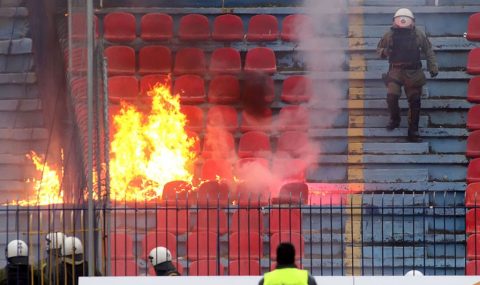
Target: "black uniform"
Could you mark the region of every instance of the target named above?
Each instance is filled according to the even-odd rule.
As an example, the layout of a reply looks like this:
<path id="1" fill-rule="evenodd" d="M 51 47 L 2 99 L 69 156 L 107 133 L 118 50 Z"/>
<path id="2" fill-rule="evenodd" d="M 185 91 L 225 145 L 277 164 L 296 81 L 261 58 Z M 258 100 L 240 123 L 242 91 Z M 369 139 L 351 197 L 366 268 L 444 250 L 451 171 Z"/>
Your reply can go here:
<path id="1" fill-rule="evenodd" d="M 59 285 L 77 285 L 79 277 L 84 276 L 88 276 L 88 262 L 84 261 L 81 263 L 76 265 L 69 262 L 62 261 L 59 265 Z M 95 276 L 101 276 L 101 274 L 95 269 Z"/>
<path id="2" fill-rule="evenodd" d="M 22 265 L 11 264 L 7 264 L 7 266 L 0 270 L 0 285 L 38 285 L 49 284 L 48 278 L 39 273 L 39 271 L 35 269 L 31 266 L 22 264 Z"/>

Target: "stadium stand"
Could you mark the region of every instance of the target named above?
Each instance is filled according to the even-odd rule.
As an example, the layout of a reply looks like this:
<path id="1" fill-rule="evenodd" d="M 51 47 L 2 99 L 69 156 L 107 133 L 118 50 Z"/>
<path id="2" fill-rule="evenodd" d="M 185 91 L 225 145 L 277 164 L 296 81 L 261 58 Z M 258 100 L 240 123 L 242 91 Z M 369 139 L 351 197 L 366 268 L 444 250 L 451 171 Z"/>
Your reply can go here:
<path id="1" fill-rule="evenodd" d="M 108 71 L 109 75 L 131 75 L 135 74 L 136 68 L 136 61 L 135 52 L 133 48 L 126 46 L 112 46 L 105 49 L 104 54 L 107 59 L 108 63 Z"/>
<path id="2" fill-rule="evenodd" d="M 472 107 L 471 107 L 469 111 L 468 111 L 466 123 L 468 129 L 471 130 L 480 130 L 480 105 L 476 105 Z"/>
<path id="3" fill-rule="evenodd" d="M 269 216 L 269 230 L 271 234 L 282 232 L 286 232 L 301 233 L 302 231 L 302 216 L 300 208 L 277 208 L 271 208 L 268 214 Z"/>
<path id="4" fill-rule="evenodd" d="M 233 48 L 226 47 L 217 49 L 213 52 L 211 56 L 209 69 L 210 73 L 217 74 L 239 74 L 241 71 L 241 60 L 239 51 Z"/>
<path id="5" fill-rule="evenodd" d="M 476 158 L 480 157 L 480 131 L 475 131 L 471 133 L 470 132 L 469 138 L 468 136 L 467 143 L 466 154 L 468 157 L 472 157 Z"/>
<path id="6" fill-rule="evenodd" d="M 143 15 L 141 19 L 141 29 L 140 36 L 142 40 L 147 41 L 162 41 L 169 40 L 173 38 L 173 19 L 170 15 L 163 13 L 148 13 Z"/>
<path id="7" fill-rule="evenodd" d="M 138 71 L 141 75 L 158 73 L 163 74 L 167 74 L 171 72 L 172 68 L 172 56 L 169 47 L 152 45 L 150 46 L 146 46 L 140 49 L 139 54 L 139 69 Z"/>
<path id="8" fill-rule="evenodd" d="M 476 103 L 480 103 L 480 77 L 474 77 L 470 79 L 467 91 L 467 99 L 469 102 Z"/>
<path id="9" fill-rule="evenodd" d="M 467 73 L 471 74 L 472 75 L 480 75 L 480 48 L 475 48 L 471 50 L 468 56 L 467 67 Z"/>
<path id="10" fill-rule="evenodd" d="M 289 242 L 293 244 L 296 250 L 295 253 L 295 259 L 298 260 L 304 257 L 305 242 L 303 237 L 299 232 L 294 232 L 288 231 L 290 232 L 279 232 L 272 234 L 270 244 L 270 256 L 272 260 L 276 260 L 276 249 L 278 245 L 282 242 Z"/>
<path id="11" fill-rule="evenodd" d="M 287 132 L 282 132 L 278 138 L 276 153 L 276 157 L 295 158 L 303 155 L 309 151 L 308 148 L 309 143 L 308 140 L 308 136 L 305 132 L 297 131 L 285 131 Z"/>
<path id="12" fill-rule="evenodd" d="M 241 41 L 244 37 L 244 31 L 242 19 L 239 16 L 231 14 L 223 14 L 225 15 L 220 15 L 215 18 L 213 25 L 212 38 L 217 41 Z"/>
<path id="13" fill-rule="evenodd" d="M 198 41 L 207 40 L 210 38 L 210 34 L 209 21 L 207 17 L 203 15 L 199 14 L 189 14 L 184 16 L 180 19 L 178 35 L 181 40 L 192 41 Z"/>
<path id="14" fill-rule="evenodd" d="M 104 35 L 103 35 L 106 40 L 119 43 L 132 42 L 136 37 L 136 20 L 133 14 L 122 12 L 113 12 L 106 15 L 103 21 Z"/>
<path id="15" fill-rule="evenodd" d="M 255 15 L 250 18 L 248 25 L 248 30 L 245 38 L 249 41 L 274 41 L 278 39 L 278 21 L 276 17 L 272 15 L 262 14 L 264 15 Z"/>
<path id="16" fill-rule="evenodd" d="M 219 104 L 232 104 L 237 103 L 240 99 L 240 85 L 239 81 L 237 77 L 232 75 L 220 75 L 215 77 L 209 82 L 208 100 L 210 103 Z"/>
<path id="17" fill-rule="evenodd" d="M 468 26 L 467 30 L 466 35 L 467 40 L 472 41 L 480 41 L 480 13 L 475 13 L 470 16 L 468 20 Z"/>

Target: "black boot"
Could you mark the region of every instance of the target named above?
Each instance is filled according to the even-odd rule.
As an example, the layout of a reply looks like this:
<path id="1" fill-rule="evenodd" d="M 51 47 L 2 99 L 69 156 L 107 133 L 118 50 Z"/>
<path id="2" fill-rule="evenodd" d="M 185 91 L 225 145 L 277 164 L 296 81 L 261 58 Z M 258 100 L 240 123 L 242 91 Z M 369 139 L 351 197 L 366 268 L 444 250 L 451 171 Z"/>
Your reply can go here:
<path id="1" fill-rule="evenodd" d="M 421 106 L 420 95 L 414 95 L 409 98 L 408 126 L 408 133 L 407 140 L 410 142 L 421 142 L 422 140 L 419 135 L 418 129 L 420 113 Z"/>
<path id="2" fill-rule="evenodd" d="M 399 96 L 395 94 L 387 94 L 387 104 L 390 115 L 390 119 L 388 124 L 385 128 L 390 131 L 395 129 L 395 128 L 399 127 L 400 121 L 400 114 L 399 101 Z"/>

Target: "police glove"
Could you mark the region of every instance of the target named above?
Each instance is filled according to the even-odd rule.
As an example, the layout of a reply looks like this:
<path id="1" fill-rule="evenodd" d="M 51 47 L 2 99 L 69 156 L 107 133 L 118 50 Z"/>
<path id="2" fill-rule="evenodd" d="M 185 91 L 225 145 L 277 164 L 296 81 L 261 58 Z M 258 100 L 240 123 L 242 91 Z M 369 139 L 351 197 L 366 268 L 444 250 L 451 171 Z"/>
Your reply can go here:
<path id="1" fill-rule="evenodd" d="M 438 74 L 438 71 L 430 71 L 430 74 L 431 78 L 435 78 Z"/>

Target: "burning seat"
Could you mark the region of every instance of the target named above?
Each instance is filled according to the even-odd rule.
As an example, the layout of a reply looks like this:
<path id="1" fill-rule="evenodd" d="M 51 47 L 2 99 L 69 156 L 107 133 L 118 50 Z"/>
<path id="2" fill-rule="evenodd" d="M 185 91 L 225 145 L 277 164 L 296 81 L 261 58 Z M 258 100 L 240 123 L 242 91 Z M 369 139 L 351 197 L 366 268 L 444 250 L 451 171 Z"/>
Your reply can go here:
<path id="1" fill-rule="evenodd" d="M 219 236 L 215 233 L 211 232 L 193 232 L 188 235 L 187 244 L 186 243 L 187 249 L 187 256 L 186 256 L 188 260 L 196 260 L 209 259 L 216 258 L 218 253 L 217 248 L 217 241 Z"/>
<path id="2" fill-rule="evenodd" d="M 186 128 L 193 131 L 197 132 L 201 132 L 203 129 L 203 122 L 204 120 L 203 111 L 200 107 L 191 105 L 184 105 L 180 107 L 180 111 L 186 116 Z"/>
<path id="3" fill-rule="evenodd" d="M 240 276 L 257 276 L 261 275 L 261 268 L 259 260 L 253 259 L 245 259 L 241 260 L 234 260 L 229 262 L 228 269 L 228 273 L 229 275 Z"/>
<path id="4" fill-rule="evenodd" d="M 203 50 L 198 48 L 185 48 L 178 50 L 175 57 L 175 61 L 174 72 L 176 75 L 187 74 L 196 74 L 203 75 L 206 71 L 206 62 L 205 55 Z"/>
<path id="5" fill-rule="evenodd" d="M 180 96 L 180 102 L 184 104 L 197 104 L 205 102 L 206 96 L 205 88 L 205 84 L 203 78 L 197 75 L 193 75 L 189 74 L 190 75 L 183 75 L 177 78 L 174 83 L 173 94 Z"/>
<path id="6" fill-rule="evenodd" d="M 118 102 L 122 100 L 131 101 L 135 101 L 138 97 L 138 82 L 135 76 L 121 76 L 113 76 L 108 79 L 108 96 L 110 101 L 114 102 Z"/>
<path id="7" fill-rule="evenodd" d="M 148 95 L 148 91 L 152 90 L 154 86 L 158 83 L 158 84 L 162 84 L 168 86 L 171 90 L 171 80 L 169 76 L 168 75 L 150 74 L 148 75 L 142 76 L 140 80 L 140 93 L 142 97 L 147 97 Z"/>
<path id="8" fill-rule="evenodd" d="M 300 36 L 302 35 L 306 39 L 314 37 L 314 29 L 311 17 L 301 14 L 292 14 L 294 15 L 289 15 L 283 19 L 282 24 L 282 30 L 280 38 L 284 41 L 297 41 L 301 40 Z"/>
<path id="9" fill-rule="evenodd" d="M 230 104 L 238 102 L 240 98 L 240 85 L 237 77 L 232 75 L 220 75 L 215 77 L 211 80 L 209 85 L 208 100 L 210 103 L 221 104 Z"/>
<path id="10" fill-rule="evenodd" d="M 480 13 L 475 13 L 469 17 L 468 24 L 468 26 L 466 36 L 467 40 L 472 41 L 480 41 Z"/>
<path id="11" fill-rule="evenodd" d="M 135 52 L 133 48 L 126 46 L 112 46 L 105 49 L 104 54 L 107 59 L 108 63 L 108 71 L 109 75 L 131 75 L 135 74 L 136 67 L 136 63 Z"/>
<path id="12" fill-rule="evenodd" d="M 210 65 L 209 69 L 211 73 L 216 74 L 233 74 L 235 75 L 241 73 L 241 60 L 239 51 L 233 48 L 227 47 L 219 48 L 213 51 L 211 56 Z"/>
<path id="13" fill-rule="evenodd" d="M 480 103 L 480 76 L 478 77 L 474 77 L 470 79 L 467 92 L 467 99 L 469 102 L 476 103 Z"/>
<path id="14" fill-rule="evenodd" d="M 224 179 L 230 181 L 233 179 L 232 166 L 229 160 L 223 159 L 206 159 L 203 164 L 201 172 L 201 178 L 205 180 L 211 180 Z"/>
<path id="15" fill-rule="evenodd" d="M 468 184 L 465 193 L 465 206 L 471 208 L 479 207 L 480 209 L 480 183 L 470 183 L 472 184 Z"/>
<path id="16" fill-rule="evenodd" d="M 179 25 L 179 30 L 178 35 L 181 40 L 190 41 L 194 41 L 207 40 L 210 38 L 209 21 L 207 17 L 203 15 L 199 14 L 189 14 L 181 17 Z"/>
<path id="17" fill-rule="evenodd" d="M 310 78 L 305 76 L 291 76 L 285 79 L 283 83 L 283 87 L 281 96 L 281 100 L 287 103 L 295 104 L 308 102 L 312 96 L 313 92 L 312 82 Z"/>
<path id="18" fill-rule="evenodd" d="M 218 105 L 216 106 L 211 106 L 207 114 L 207 126 L 210 127 L 219 128 L 224 130 L 233 132 L 237 130 L 238 126 L 237 112 L 236 112 L 235 108 L 231 106 Z"/>
<path id="19" fill-rule="evenodd" d="M 171 50 L 167 47 L 158 45 L 149 45 L 151 46 L 146 46 L 140 49 L 139 54 L 139 73 L 142 75 L 156 73 L 163 73 L 167 74 L 171 72 L 172 66 L 172 59 Z"/>
<path id="20" fill-rule="evenodd" d="M 281 109 L 279 113 L 278 126 L 277 124 L 278 130 L 283 131 L 289 130 L 290 131 L 298 130 L 302 130 L 306 131 L 309 127 L 309 114 L 308 109 L 303 106 L 297 105 L 293 106 L 286 106 Z"/>
<path id="21" fill-rule="evenodd" d="M 133 41 L 136 37 L 136 21 L 134 15 L 129 13 L 121 12 L 113 12 L 107 14 L 104 18 L 104 38 L 109 41 L 114 42 L 129 42 Z"/>
<path id="22" fill-rule="evenodd" d="M 304 257 L 305 243 L 304 238 L 302 234 L 297 232 L 290 232 L 282 232 L 276 233 L 271 236 L 270 245 L 270 256 L 271 260 L 276 260 L 276 249 L 280 243 L 285 242 L 289 242 L 293 244 L 295 248 L 295 260 L 298 260 Z"/>
<path id="23" fill-rule="evenodd" d="M 213 26 L 212 38 L 216 41 L 240 41 L 244 39 L 244 34 L 243 21 L 239 16 L 231 14 L 225 14 L 216 17 L 214 21 Z"/>
<path id="24" fill-rule="evenodd" d="M 467 139 L 467 143 L 466 156 L 471 157 L 477 158 L 480 157 L 480 130 L 478 130 L 471 133 L 470 134 Z"/>
<path id="25" fill-rule="evenodd" d="M 480 130 L 480 105 L 475 105 L 469 109 L 467 116 L 467 120 L 466 124 L 468 129 L 471 130 Z"/>
<path id="26" fill-rule="evenodd" d="M 248 41 L 274 41 L 278 39 L 278 21 L 276 17 L 272 15 L 262 14 L 258 14 L 260 15 L 255 15 L 250 18 L 248 25 L 248 29 L 246 37 Z"/>
<path id="27" fill-rule="evenodd" d="M 189 276 L 211 276 L 224 275 L 224 267 L 218 260 L 214 259 L 209 259 L 205 260 L 199 260 L 192 262 L 189 266 Z"/>
<path id="28" fill-rule="evenodd" d="M 241 158 L 254 157 L 258 157 L 269 158 L 271 155 L 271 151 L 270 138 L 266 133 L 262 132 L 255 131 L 251 131 L 246 133 L 241 136 L 239 143 L 238 156 Z"/>
<path id="29" fill-rule="evenodd" d="M 140 37 L 145 41 L 155 41 L 170 40 L 173 36 L 173 20 L 171 16 L 167 14 L 161 13 L 148 13 L 141 17 L 141 33 Z"/>
<path id="30" fill-rule="evenodd" d="M 467 73 L 473 75 L 480 75 L 480 48 L 473 48 L 469 53 L 467 61 Z"/>
<path id="31" fill-rule="evenodd" d="M 244 69 L 247 72 L 263 72 L 268 74 L 272 74 L 276 72 L 276 59 L 274 51 L 272 49 L 263 47 L 256 47 L 248 50 L 246 57 Z"/>

